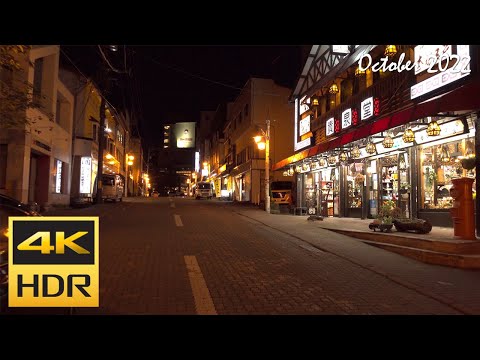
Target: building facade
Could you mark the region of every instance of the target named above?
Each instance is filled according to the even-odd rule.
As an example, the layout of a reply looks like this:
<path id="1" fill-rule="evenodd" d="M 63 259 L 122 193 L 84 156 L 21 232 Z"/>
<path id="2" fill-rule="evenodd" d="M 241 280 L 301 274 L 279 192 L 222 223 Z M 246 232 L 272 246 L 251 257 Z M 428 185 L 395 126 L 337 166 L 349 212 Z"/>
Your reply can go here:
<path id="1" fill-rule="evenodd" d="M 222 196 L 226 196 L 236 201 L 259 204 L 265 200 L 265 151 L 257 150 L 253 137 L 266 129 L 267 118 L 271 123 L 270 152 L 270 161 L 275 162 L 291 153 L 293 149 L 290 136 L 293 130 L 293 106 L 287 101 L 292 89 L 277 85 L 272 79 L 250 78 L 236 99 L 227 106 L 227 121 L 223 129 L 223 140 L 218 142 L 218 149 L 211 152 L 209 180 L 216 182 Z M 282 173 L 271 173 L 270 181 L 279 180 L 286 180 Z M 219 133 L 213 133 L 217 140 L 222 139 Z M 223 156 L 219 155 L 223 150 Z"/>
<path id="2" fill-rule="evenodd" d="M 20 83 L 25 81 L 32 85 L 31 93 L 32 99 L 40 106 L 20 111 L 18 116 L 29 120 L 22 128 L 4 130 L 0 131 L 0 192 L 13 197 L 23 202 L 36 202 L 43 208 L 47 208 L 52 205 L 64 205 L 69 203 L 70 195 L 70 189 L 72 149 L 71 142 L 73 128 L 74 98 L 71 92 L 58 77 L 59 46 L 50 45 L 48 46 L 32 46 L 28 53 L 28 57 L 19 63 L 23 71 L 13 74 L 12 85 L 16 87 L 16 82 Z"/>
<path id="3" fill-rule="evenodd" d="M 272 169 L 295 175 L 297 186 L 297 206 L 305 209 L 308 213 L 327 216 L 375 218 L 384 204 L 393 204 L 406 217 L 428 219 L 433 225 L 452 226 L 451 209 L 454 203 L 450 193 L 453 179 L 461 177 L 476 178 L 475 137 L 478 124 L 477 112 L 480 107 L 477 45 L 313 45 L 291 98 L 295 105 L 295 127 L 293 138 L 295 153 L 275 164 Z M 472 190 L 476 194 L 477 183 Z"/>

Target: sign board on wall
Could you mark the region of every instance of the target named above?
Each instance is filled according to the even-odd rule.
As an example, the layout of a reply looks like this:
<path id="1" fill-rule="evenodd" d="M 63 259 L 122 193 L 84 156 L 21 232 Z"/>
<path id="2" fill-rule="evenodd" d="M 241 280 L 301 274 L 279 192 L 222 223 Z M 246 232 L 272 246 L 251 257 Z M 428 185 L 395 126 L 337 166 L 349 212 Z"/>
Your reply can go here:
<path id="1" fill-rule="evenodd" d="M 452 53 L 452 45 L 417 45 L 414 49 L 415 70 L 415 74 L 418 74 L 428 69 L 437 58 L 441 58 L 443 56 L 450 56 Z"/>
<path id="2" fill-rule="evenodd" d="M 177 145 L 177 148 L 191 148 L 195 147 L 195 122 L 182 122 L 180 123 L 176 123 L 174 128 L 174 132 Z"/>
<path id="3" fill-rule="evenodd" d="M 309 115 L 301 120 L 300 119 L 300 124 L 299 135 L 301 136 L 309 132 L 310 130 L 311 116 Z"/>
<path id="4" fill-rule="evenodd" d="M 92 158 L 90 157 L 81 157 L 80 172 L 80 187 L 79 192 L 82 194 L 89 194 L 91 189 L 91 182 L 92 162 Z"/>
<path id="5" fill-rule="evenodd" d="M 194 163 L 195 168 L 195 172 L 199 172 L 200 170 L 200 162 L 199 164 L 200 155 L 198 151 L 196 152 L 195 153 L 195 165 Z"/>

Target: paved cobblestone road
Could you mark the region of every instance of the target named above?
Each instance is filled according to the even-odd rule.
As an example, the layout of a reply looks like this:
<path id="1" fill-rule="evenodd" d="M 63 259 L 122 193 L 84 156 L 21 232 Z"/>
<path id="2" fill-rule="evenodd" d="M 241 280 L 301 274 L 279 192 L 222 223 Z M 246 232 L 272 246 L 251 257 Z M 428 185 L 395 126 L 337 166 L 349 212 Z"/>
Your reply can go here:
<path id="1" fill-rule="evenodd" d="M 462 309 L 411 288 L 382 274 L 329 251 L 323 251 L 307 242 L 246 216 L 239 207 L 217 201 L 198 200 L 178 198 L 132 198 L 120 203 L 108 203 L 84 209 L 56 211 L 54 215 L 100 215 L 100 307 L 75 309 L 77 314 L 301 314 L 463 314 Z M 386 251 L 362 244 L 362 256 L 374 258 Z M 319 240 L 332 238 L 332 233 L 326 230 L 315 229 L 314 237 Z M 389 261 L 407 266 L 403 257 L 388 253 Z M 480 280 L 480 272 L 464 272 L 469 276 Z M 335 239 L 353 240 L 336 234 Z M 264 214 L 279 219 L 288 217 Z"/>

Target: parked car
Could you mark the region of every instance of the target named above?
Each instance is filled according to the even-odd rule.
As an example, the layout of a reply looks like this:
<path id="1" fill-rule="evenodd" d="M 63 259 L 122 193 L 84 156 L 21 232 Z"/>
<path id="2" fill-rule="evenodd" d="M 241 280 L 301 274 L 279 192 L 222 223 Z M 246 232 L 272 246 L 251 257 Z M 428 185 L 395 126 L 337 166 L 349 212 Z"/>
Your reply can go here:
<path id="1" fill-rule="evenodd" d="M 4 309 L 7 305 L 8 285 L 8 235 L 9 231 L 8 226 L 9 226 L 8 219 L 11 216 L 41 216 L 39 213 L 25 209 L 21 206 L 19 206 L 16 200 L 12 203 L 10 199 L 2 198 L 3 203 L 0 203 L 0 308 Z"/>
<path id="2" fill-rule="evenodd" d="M 36 216 L 40 215 L 39 211 L 40 211 L 38 204 L 34 202 L 27 204 L 21 202 L 16 199 L 6 195 L 2 194 L 0 194 L 0 205 L 9 205 L 7 206 L 17 207 L 25 211 L 30 213 L 34 216 Z"/>

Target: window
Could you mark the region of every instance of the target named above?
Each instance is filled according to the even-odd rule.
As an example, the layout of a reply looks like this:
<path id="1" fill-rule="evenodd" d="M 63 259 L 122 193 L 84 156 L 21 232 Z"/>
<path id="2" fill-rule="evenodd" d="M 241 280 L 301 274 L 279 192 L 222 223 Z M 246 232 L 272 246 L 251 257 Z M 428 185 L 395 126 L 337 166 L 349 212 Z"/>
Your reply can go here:
<path id="1" fill-rule="evenodd" d="M 0 147 L 0 189 L 5 189 L 6 187 L 6 180 L 7 166 L 7 162 L 8 144 L 1 144 Z"/>
<path id="2" fill-rule="evenodd" d="M 97 142 L 98 136 L 98 129 L 97 124 L 91 124 L 93 125 L 92 128 L 93 128 L 92 137 L 93 141 Z"/>
<path id="3" fill-rule="evenodd" d="M 40 58 L 35 60 L 34 65 L 34 69 L 33 90 L 33 95 L 36 100 L 37 100 L 41 97 L 42 89 L 43 64 L 43 58 Z"/>
<path id="4" fill-rule="evenodd" d="M 461 177 L 470 177 L 475 178 L 475 168 L 469 169 L 469 165 L 461 160 L 474 154 L 474 142 L 473 137 L 461 140 L 440 144 L 435 146 L 425 147 L 420 151 L 420 163 L 421 189 L 420 193 L 421 199 L 421 206 L 426 209 L 447 209 L 451 208 L 453 204 L 453 200 L 450 194 L 450 190 L 453 185 L 452 178 Z M 475 194 L 475 182 L 472 189 Z M 464 168 L 462 165 L 468 165 Z"/>
<path id="5" fill-rule="evenodd" d="M 119 130 L 117 130 L 117 141 L 121 144 L 123 145 L 124 144 L 123 142 L 123 138 L 124 140 L 122 132 Z"/>

